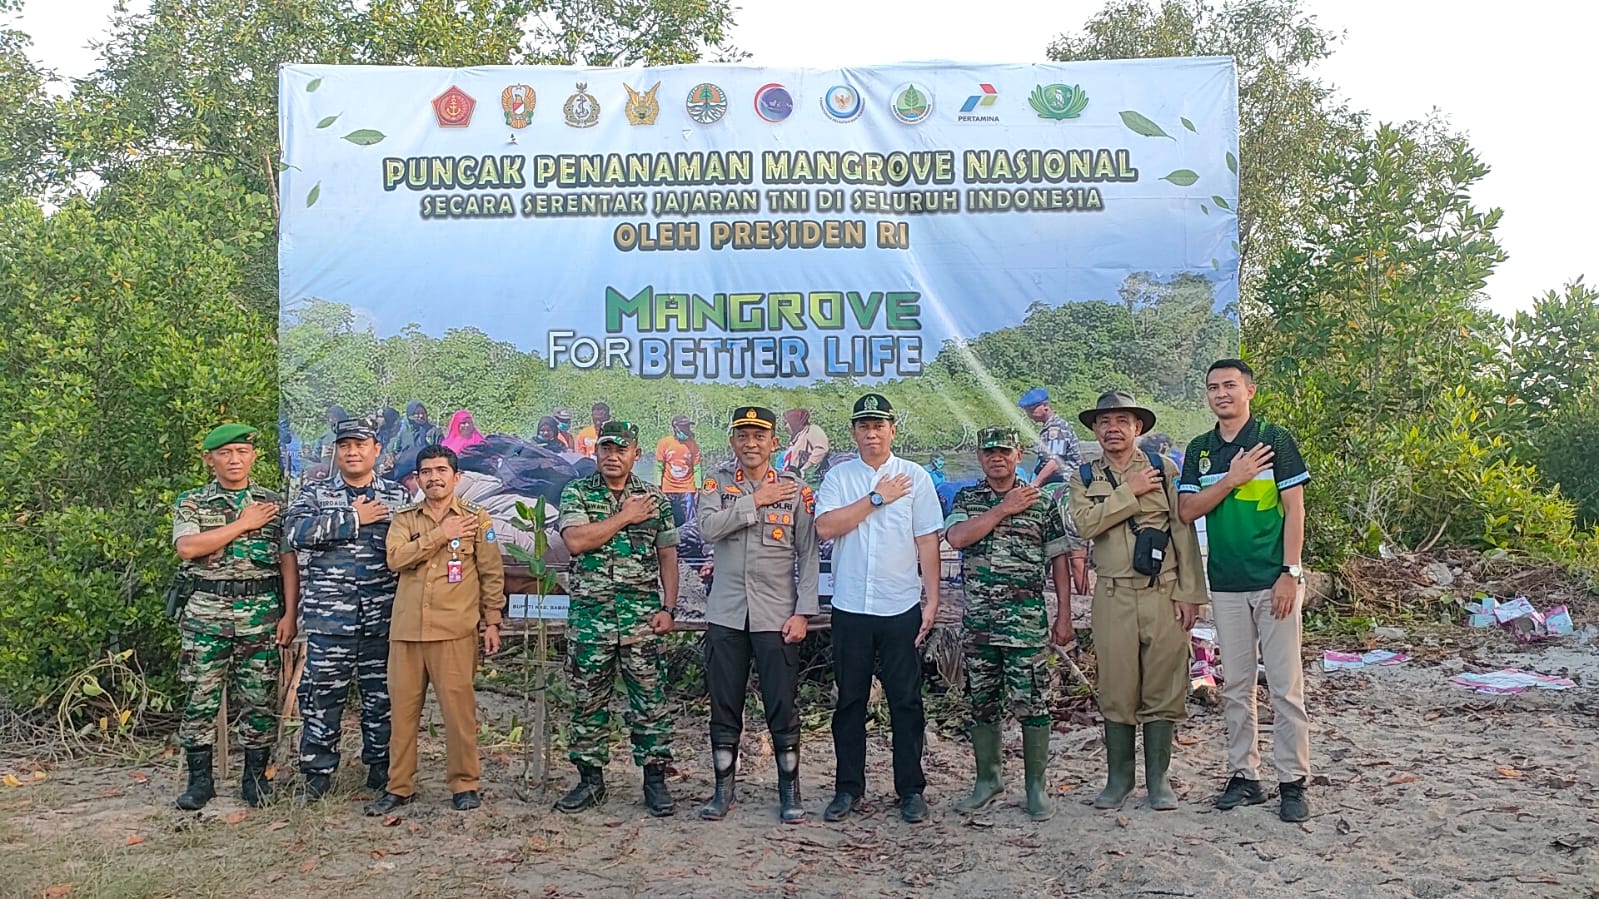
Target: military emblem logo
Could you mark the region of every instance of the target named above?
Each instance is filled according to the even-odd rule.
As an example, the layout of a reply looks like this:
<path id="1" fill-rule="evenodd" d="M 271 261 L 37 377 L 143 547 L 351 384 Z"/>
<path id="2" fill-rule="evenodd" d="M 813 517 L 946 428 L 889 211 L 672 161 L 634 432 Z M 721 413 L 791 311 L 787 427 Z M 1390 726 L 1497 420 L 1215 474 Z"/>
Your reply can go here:
<path id="1" fill-rule="evenodd" d="M 596 99 L 586 91 L 586 83 L 578 82 L 576 86 L 576 92 L 567 98 L 563 108 L 566 123 L 570 126 L 578 128 L 588 128 L 596 124 L 600 114 L 600 107 Z"/>
<path id="2" fill-rule="evenodd" d="M 908 124 L 917 124 L 927 119 L 931 114 L 933 107 L 933 95 L 926 85 L 910 82 L 903 85 L 894 93 L 891 107 L 894 115 L 902 122 Z"/>
<path id="3" fill-rule="evenodd" d="M 1067 86 L 1059 83 L 1035 86 L 1028 99 L 1029 104 L 1042 119 L 1061 120 L 1077 118 L 1085 108 L 1089 98 L 1079 85 Z"/>
<path id="4" fill-rule="evenodd" d="M 864 399 L 863 406 L 863 411 L 870 411 L 874 412 L 879 410 L 879 406 L 877 398 L 873 395 L 869 395 Z"/>
<path id="5" fill-rule="evenodd" d="M 506 124 L 514 129 L 525 128 L 531 121 L 536 103 L 536 93 L 532 87 L 524 84 L 508 85 L 501 93 L 501 103 Z"/>
<path id="6" fill-rule="evenodd" d="M 823 110 L 831 120 L 841 123 L 851 122 L 858 118 L 863 110 L 863 101 L 859 92 L 849 85 L 835 85 L 828 88 L 821 98 L 821 105 Z"/>
<path id="7" fill-rule="evenodd" d="M 725 115 L 727 108 L 727 96 L 719 86 L 708 82 L 697 85 L 690 90 L 686 103 L 686 109 L 689 116 L 695 122 L 706 125 L 715 123 Z"/>
<path id="8" fill-rule="evenodd" d="M 465 127 L 469 125 L 476 101 L 457 86 L 452 86 L 432 100 L 438 127 Z"/>
<path id="9" fill-rule="evenodd" d="M 768 83 L 758 89 L 754 98 L 754 107 L 757 114 L 762 120 L 771 123 L 781 122 L 791 115 L 793 108 L 793 96 L 782 84 Z"/>
<path id="10" fill-rule="evenodd" d="M 636 91 L 628 85 L 623 85 L 628 95 L 625 110 L 625 115 L 630 125 L 654 125 L 660 110 L 657 94 L 662 82 L 658 82 L 643 93 Z"/>

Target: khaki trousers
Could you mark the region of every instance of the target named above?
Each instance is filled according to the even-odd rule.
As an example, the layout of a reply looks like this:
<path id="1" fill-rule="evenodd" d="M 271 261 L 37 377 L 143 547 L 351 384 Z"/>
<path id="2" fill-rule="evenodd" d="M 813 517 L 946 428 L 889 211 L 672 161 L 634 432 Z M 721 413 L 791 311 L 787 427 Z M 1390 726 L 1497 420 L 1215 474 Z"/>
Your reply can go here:
<path id="1" fill-rule="evenodd" d="M 1146 578 L 1097 578 L 1092 605 L 1093 640 L 1098 669 L 1098 690 L 1101 713 L 1108 722 L 1133 725 L 1154 721 L 1185 721 L 1190 669 L 1191 647 L 1188 634 L 1179 626 L 1172 597 L 1176 582 L 1174 575 L 1166 580 L 1150 588 Z"/>
<path id="2" fill-rule="evenodd" d="M 415 794 L 418 733 L 421 712 L 427 688 L 431 684 L 444 719 L 447 753 L 447 782 L 451 793 L 478 790 L 481 771 L 477 747 L 477 724 L 473 680 L 477 656 L 477 637 L 473 635 L 438 641 L 391 641 L 387 676 L 392 707 L 392 739 L 388 791 L 402 797 Z"/>
<path id="3" fill-rule="evenodd" d="M 1231 773 L 1258 781 L 1260 761 L 1257 730 L 1256 685 L 1257 658 L 1265 665 L 1274 717 L 1272 757 L 1279 783 L 1293 781 L 1309 775 L 1309 728 L 1303 693 L 1304 678 L 1301 650 L 1303 587 L 1292 614 L 1281 620 L 1271 614 L 1272 590 L 1212 593 L 1212 609 L 1217 628 L 1218 650 L 1224 677 L 1221 693 L 1228 738 L 1228 762 Z"/>

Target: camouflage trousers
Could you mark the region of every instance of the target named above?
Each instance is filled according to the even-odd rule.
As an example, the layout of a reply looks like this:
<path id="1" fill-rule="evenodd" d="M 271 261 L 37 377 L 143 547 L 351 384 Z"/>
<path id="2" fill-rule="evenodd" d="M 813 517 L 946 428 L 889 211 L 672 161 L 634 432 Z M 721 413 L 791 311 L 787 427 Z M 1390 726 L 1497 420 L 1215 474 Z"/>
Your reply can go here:
<path id="1" fill-rule="evenodd" d="M 985 645 L 969 645 L 965 652 L 965 673 L 968 696 L 972 705 L 974 723 L 993 724 L 1000 722 L 1007 699 L 1017 719 L 1024 726 L 1048 725 L 1050 719 L 1044 695 L 1046 680 L 1044 665 L 1049 655 L 1044 647 L 1008 647 Z"/>
<path id="2" fill-rule="evenodd" d="M 245 749 L 265 748 L 272 744 L 277 720 L 276 696 L 281 662 L 273 631 L 253 635 L 227 636 L 182 631 L 180 678 L 190 689 L 179 730 L 180 743 L 186 749 L 211 747 L 215 740 L 214 722 L 220 708 L 224 687 L 231 685 L 232 711 L 238 715 L 238 744 Z"/>
<path id="3" fill-rule="evenodd" d="M 299 764 L 303 774 L 332 774 L 339 765 L 342 718 L 353 682 L 357 685 L 360 698 L 360 720 L 362 736 L 362 761 L 369 765 L 388 763 L 391 732 L 391 707 L 387 684 L 388 636 L 336 636 L 308 633 L 306 661 L 297 696 L 303 724 L 300 743 Z"/>
<path id="4" fill-rule="evenodd" d="M 573 680 L 574 701 L 568 755 L 575 764 L 602 767 L 609 761 L 610 705 L 619 673 L 627 691 L 628 711 L 624 717 L 630 729 L 634 762 L 641 765 L 671 761 L 672 722 L 666 706 L 664 661 L 660 654 L 658 640 L 648 639 L 633 643 L 569 643 L 567 668 Z"/>

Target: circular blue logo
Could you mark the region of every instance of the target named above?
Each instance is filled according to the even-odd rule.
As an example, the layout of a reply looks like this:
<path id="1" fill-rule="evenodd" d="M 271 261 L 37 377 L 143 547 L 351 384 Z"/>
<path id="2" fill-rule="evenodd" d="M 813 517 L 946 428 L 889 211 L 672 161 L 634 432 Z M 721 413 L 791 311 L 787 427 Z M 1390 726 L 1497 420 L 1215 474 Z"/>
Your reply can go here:
<path id="1" fill-rule="evenodd" d="M 830 119 L 837 122 L 844 123 L 853 121 L 861 115 L 864 107 L 860 93 L 853 87 L 840 84 L 828 88 L 821 98 L 821 106 Z"/>
<path id="2" fill-rule="evenodd" d="M 769 82 L 758 89 L 754 97 L 754 109 L 760 118 L 770 123 L 780 122 L 788 118 L 793 110 L 793 97 L 783 85 Z"/>

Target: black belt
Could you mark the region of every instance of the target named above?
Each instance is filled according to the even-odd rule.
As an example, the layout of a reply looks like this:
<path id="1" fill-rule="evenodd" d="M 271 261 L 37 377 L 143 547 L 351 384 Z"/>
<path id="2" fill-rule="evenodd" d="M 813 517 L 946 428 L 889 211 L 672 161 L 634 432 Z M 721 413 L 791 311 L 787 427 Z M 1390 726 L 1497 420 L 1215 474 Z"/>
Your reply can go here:
<path id="1" fill-rule="evenodd" d="M 239 597 L 264 595 L 281 592 L 281 577 L 276 577 L 241 580 L 216 580 L 196 579 L 194 583 L 194 591 L 227 597 Z"/>

